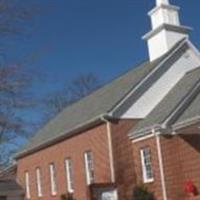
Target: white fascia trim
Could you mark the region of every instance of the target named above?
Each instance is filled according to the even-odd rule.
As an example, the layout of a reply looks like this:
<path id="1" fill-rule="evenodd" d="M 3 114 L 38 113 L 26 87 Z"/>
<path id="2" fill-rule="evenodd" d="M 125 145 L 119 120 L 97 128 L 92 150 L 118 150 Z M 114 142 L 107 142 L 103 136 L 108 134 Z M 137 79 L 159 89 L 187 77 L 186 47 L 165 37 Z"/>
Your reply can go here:
<path id="1" fill-rule="evenodd" d="M 149 139 L 155 136 L 153 133 L 152 134 L 146 135 L 142 137 L 135 139 L 132 140 L 133 145 L 135 143 L 136 143 Z"/>
<path id="2" fill-rule="evenodd" d="M 101 116 L 101 120 L 106 123 L 106 127 L 108 142 L 109 160 L 110 165 L 111 181 L 113 183 L 115 183 L 116 178 L 115 177 L 115 171 L 114 162 L 113 149 L 112 136 L 111 123 L 105 116 Z"/>
<path id="3" fill-rule="evenodd" d="M 183 128 L 193 125 L 199 122 L 200 122 L 200 115 L 197 115 L 197 116 L 186 120 L 182 122 L 177 123 L 172 126 L 173 130 L 175 131 L 180 129 Z"/>
<path id="4" fill-rule="evenodd" d="M 149 78 L 151 77 L 151 75 L 155 73 L 169 58 L 177 51 L 178 51 L 178 50 L 184 43 L 188 41 L 189 40 L 185 39 L 170 53 L 172 54 L 170 54 L 157 65 L 158 66 L 154 68 L 156 69 L 154 69 L 140 82 L 139 83 L 135 88 L 134 86 L 134 89 L 127 94 L 115 107 L 107 114 L 112 117 L 114 112 L 123 104 L 124 104 L 129 97 Z"/>

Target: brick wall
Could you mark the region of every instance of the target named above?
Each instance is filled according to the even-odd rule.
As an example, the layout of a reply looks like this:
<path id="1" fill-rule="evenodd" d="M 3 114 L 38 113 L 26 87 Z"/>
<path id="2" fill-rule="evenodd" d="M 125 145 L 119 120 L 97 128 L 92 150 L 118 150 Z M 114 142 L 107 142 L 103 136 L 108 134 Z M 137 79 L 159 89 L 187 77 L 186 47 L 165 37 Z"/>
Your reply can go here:
<path id="1" fill-rule="evenodd" d="M 67 189 L 64 162 L 66 157 L 71 157 L 73 164 L 74 177 L 75 189 L 75 198 L 78 200 L 87 200 L 87 189 L 85 176 L 84 155 L 84 151 L 90 150 L 93 152 L 95 173 L 95 183 L 109 183 L 111 179 L 110 172 L 109 156 L 108 151 L 108 146 L 106 125 L 103 124 L 98 126 L 57 144 L 35 153 L 18 160 L 18 169 L 17 178 L 20 184 L 24 187 L 24 172 L 29 171 L 30 177 L 31 199 L 34 200 L 40 199 L 41 200 L 58 200 L 61 194 L 66 193 Z M 49 164 L 54 162 L 56 169 L 56 178 L 58 189 L 58 194 L 55 198 L 51 196 L 50 187 Z M 42 199 L 37 197 L 35 168 L 40 167 L 42 175 L 42 187 L 44 195 Z"/>
<path id="2" fill-rule="evenodd" d="M 71 157 L 73 162 L 75 189 L 75 198 L 78 200 L 86 200 L 88 196 L 88 192 L 86 184 L 84 160 L 83 155 L 85 151 L 92 150 L 94 157 L 95 179 L 95 183 L 111 183 L 111 179 L 109 157 L 107 130 L 106 124 L 101 124 L 82 133 L 57 144 L 28 156 L 22 159 L 18 160 L 18 168 L 17 177 L 22 186 L 24 186 L 24 172 L 28 171 L 30 175 L 31 193 L 32 200 L 38 200 L 36 189 L 36 183 L 35 168 L 40 167 L 42 175 L 42 187 L 44 196 L 40 200 L 58 200 L 60 195 L 67 192 L 67 187 L 64 162 L 66 157 Z M 134 143 L 128 139 L 127 132 L 139 121 L 136 120 L 122 120 L 112 122 L 111 128 L 115 174 L 116 180 L 116 184 L 120 200 L 132 200 L 134 186 L 143 184 L 142 168 L 141 163 L 140 150 L 145 147 L 151 148 L 151 156 L 153 169 L 154 179 L 152 183 L 145 184 L 149 190 L 153 192 L 157 200 L 163 200 L 158 157 L 156 141 L 154 137 Z M 199 196 L 192 198 L 187 197 L 183 191 L 183 185 L 186 180 L 192 180 L 200 193 L 200 172 L 199 168 L 200 164 L 200 136 L 191 134 L 189 135 L 161 137 L 161 146 L 163 158 L 164 170 L 168 200 L 200 200 Z M 54 162 L 56 169 L 56 179 L 58 187 L 58 194 L 55 198 L 51 196 L 50 187 L 49 164 Z"/>
<path id="3" fill-rule="evenodd" d="M 113 144 L 114 164 L 116 180 L 119 198 L 121 200 L 131 200 L 132 198 L 133 191 L 135 180 L 134 164 L 133 159 L 133 151 L 132 144 L 127 134 L 130 129 L 139 121 L 135 120 L 119 120 L 121 121 L 116 121 L 112 123 L 112 128 L 111 126 L 112 134 Z"/>
<path id="4" fill-rule="evenodd" d="M 184 190 L 184 182 L 191 179 L 197 188 L 199 194 L 200 192 L 200 135 L 194 134 L 189 134 L 187 135 L 183 135 L 168 137 L 162 137 L 162 146 L 164 163 L 164 167 L 167 187 L 168 199 L 171 200 L 176 200 L 191 199 L 185 195 Z M 193 199 L 200 199 L 198 196 Z"/>
<path id="5" fill-rule="evenodd" d="M 155 197 L 156 197 L 156 200 L 163 200 L 163 197 L 161 183 L 159 166 L 158 155 L 157 150 L 156 139 L 157 138 L 154 137 L 141 141 L 132 144 L 133 148 L 133 152 L 135 172 L 137 176 L 136 177 L 136 181 L 137 185 L 145 185 L 148 189 L 149 191 L 153 192 Z M 146 147 L 150 148 L 151 152 L 151 160 L 153 171 L 154 181 L 150 183 L 145 184 L 143 181 L 142 168 L 140 152 L 141 149 Z"/>
<path id="6" fill-rule="evenodd" d="M 164 171 L 166 188 L 167 192 L 167 196 L 168 200 L 200 200 L 200 139 L 200 135 L 191 133 L 186 135 L 168 136 L 161 136 L 161 146 L 164 169 Z M 149 147 L 151 149 L 153 170 L 154 174 L 154 182 L 147 184 L 145 184 L 150 191 L 154 192 L 156 200 L 163 200 L 162 195 L 163 197 L 162 191 L 160 175 L 158 158 L 156 141 L 155 137 L 154 137 L 132 144 L 133 148 L 134 165 L 135 169 L 136 177 L 136 184 L 143 184 L 142 170 L 140 154 L 140 149 L 145 147 Z M 184 184 L 186 180 L 191 180 L 197 188 L 197 194 L 194 198 L 189 196 L 184 193 Z"/>

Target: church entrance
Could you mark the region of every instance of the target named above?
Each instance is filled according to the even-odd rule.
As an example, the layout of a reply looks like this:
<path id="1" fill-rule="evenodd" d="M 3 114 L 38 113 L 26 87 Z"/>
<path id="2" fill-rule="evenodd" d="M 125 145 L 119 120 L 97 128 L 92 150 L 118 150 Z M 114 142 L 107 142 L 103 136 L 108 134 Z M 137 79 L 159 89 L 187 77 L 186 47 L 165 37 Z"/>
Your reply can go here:
<path id="1" fill-rule="evenodd" d="M 116 190 L 110 189 L 112 190 L 108 190 L 103 192 L 102 193 L 99 199 L 97 200 L 118 200 L 117 191 L 118 190 Z"/>
<path id="2" fill-rule="evenodd" d="M 92 186 L 91 189 L 92 200 L 118 200 L 118 196 L 116 187 L 112 184 L 96 184 Z"/>

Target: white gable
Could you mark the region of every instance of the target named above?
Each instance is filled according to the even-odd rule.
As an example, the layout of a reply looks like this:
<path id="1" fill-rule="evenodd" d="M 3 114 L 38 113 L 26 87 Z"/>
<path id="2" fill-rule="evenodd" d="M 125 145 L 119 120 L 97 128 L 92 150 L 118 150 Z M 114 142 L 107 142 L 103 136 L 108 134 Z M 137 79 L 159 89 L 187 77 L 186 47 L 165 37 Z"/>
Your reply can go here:
<path id="1" fill-rule="evenodd" d="M 178 59 L 170 68 L 167 72 L 166 71 L 158 81 L 149 89 L 136 101 L 122 117 L 123 118 L 145 118 L 166 95 L 187 72 L 196 68 L 200 66 L 200 58 L 198 54 L 197 55 L 196 50 L 191 47 L 185 52 L 183 56 Z"/>

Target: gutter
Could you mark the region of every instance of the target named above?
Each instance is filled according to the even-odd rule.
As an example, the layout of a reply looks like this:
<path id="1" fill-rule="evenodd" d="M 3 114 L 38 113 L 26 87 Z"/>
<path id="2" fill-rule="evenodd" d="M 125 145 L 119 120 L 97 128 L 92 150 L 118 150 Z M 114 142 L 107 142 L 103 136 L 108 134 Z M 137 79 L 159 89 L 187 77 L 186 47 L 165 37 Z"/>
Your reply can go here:
<path id="1" fill-rule="evenodd" d="M 164 169 L 163 160 L 161 145 L 160 138 L 160 132 L 155 132 L 155 130 L 152 130 L 152 133 L 155 135 L 156 139 L 157 150 L 158 156 L 159 166 L 160 172 L 161 184 L 163 196 L 163 200 L 167 200 L 168 199 L 167 196 L 166 184 L 165 179 Z"/>
<path id="2" fill-rule="evenodd" d="M 137 139 L 141 137 L 143 137 L 152 132 L 152 130 L 157 131 L 161 131 L 162 128 L 160 124 L 155 124 L 155 125 L 142 129 L 139 130 L 132 133 L 129 133 L 128 135 L 131 140 L 133 140 Z"/>
<path id="3" fill-rule="evenodd" d="M 197 115 L 197 116 L 183 121 L 175 124 L 172 126 L 173 130 L 175 131 L 186 127 L 189 126 L 193 125 L 199 122 L 200 122 L 200 115 Z"/>
<path id="4" fill-rule="evenodd" d="M 79 125 L 73 129 L 69 130 L 69 131 L 58 134 L 61 136 L 47 140 L 46 142 L 39 145 L 35 147 L 25 150 L 21 152 L 20 152 L 14 156 L 14 160 L 15 158 L 16 160 L 28 155 L 29 155 L 35 152 L 43 149 L 49 146 L 51 146 L 62 141 L 75 135 L 80 133 L 82 131 L 91 127 L 92 126 L 99 124 L 105 121 L 101 120 L 104 118 L 106 119 L 110 117 L 106 114 L 103 114 L 103 115 L 98 116 L 84 123 Z"/>
<path id="5" fill-rule="evenodd" d="M 107 126 L 107 132 L 108 144 L 109 154 L 110 166 L 111 178 L 111 182 L 114 183 L 115 183 L 115 171 L 114 164 L 113 149 L 112 136 L 111 123 L 108 119 L 107 117 L 106 119 L 104 115 L 103 117 L 102 115 L 101 120 L 105 122 Z"/>
<path id="6" fill-rule="evenodd" d="M 152 129 L 155 131 L 159 131 L 159 132 L 164 134 L 167 133 L 169 134 L 169 132 L 176 132 L 178 130 L 182 129 L 200 122 L 200 115 L 195 116 L 197 117 L 190 118 L 181 122 L 177 123 L 176 123 L 170 127 L 171 126 L 165 126 L 165 129 L 163 125 L 157 125 L 140 130 L 132 133 L 128 133 L 130 134 L 128 135 L 131 140 L 139 140 L 141 138 L 149 135 Z"/>

